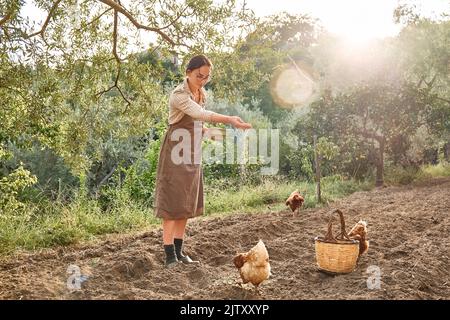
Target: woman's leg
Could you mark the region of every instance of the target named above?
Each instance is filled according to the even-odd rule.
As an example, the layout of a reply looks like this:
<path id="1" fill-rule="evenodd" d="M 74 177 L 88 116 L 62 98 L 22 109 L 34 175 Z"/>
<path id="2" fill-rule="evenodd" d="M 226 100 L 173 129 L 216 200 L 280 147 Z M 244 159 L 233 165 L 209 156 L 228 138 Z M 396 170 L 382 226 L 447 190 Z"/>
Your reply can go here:
<path id="1" fill-rule="evenodd" d="M 163 238 L 164 250 L 166 255 L 166 259 L 165 266 L 171 268 L 169 267 L 175 266 L 178 262 L 178 260 L 176 254 L 174 243 L 174 232 L 175 230 L 176 220 L 173 220 L 163 219 Z"/>
<path id="2" fill-rule="evenodd" d="M 168 245 L 173 244 L 175 228 L 176 224 L 178 220 L 172 220 L 164 219 L 163 222 L 163 241 L 164 245 Z"/>
<path id="3" fill-rule="evenodd" d="M 178 220 L 175 220 L 174 231 L 174 238 L 179 239 L 183 239 L 184 237 L 186 225 L 187 223 L 187 219 L 182 219 Z"/>
<path id="4" fill-rule="evenodd" d="M 185 233 L 186 223 L 187 225 L 187 219 L 181 219 L 183 220 L 178 220 L 175 224 L 174 239 L 174 243 L 176 255 L 178 260 L 184 263 L 195 263 L 199 261 L 194 261 L 188 256 L 183 254 L 182 250 L 183 245 L 183 241 Z"/>

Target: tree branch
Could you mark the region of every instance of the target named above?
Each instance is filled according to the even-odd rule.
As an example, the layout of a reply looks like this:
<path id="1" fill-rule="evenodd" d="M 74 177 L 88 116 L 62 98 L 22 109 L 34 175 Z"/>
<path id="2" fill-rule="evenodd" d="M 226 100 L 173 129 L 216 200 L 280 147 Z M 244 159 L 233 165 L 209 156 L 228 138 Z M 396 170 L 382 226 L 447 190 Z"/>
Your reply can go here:
<path id="1" fill-rule="evenodd" d="M 43 38 L 46 29 L 49 23 L 51 18 L 56 10 L 57 7 L 62 0 L 56 0 L 54 4 L 52 6 L 44 23 L 40 31 L 38 31 L 27 36 L 27 38 L 30 38 L 40 34 Z"/>
<path id="2" fill-rule="evenodd" d="M 288 54 L 287 56 L 293 64 L 298 74 L 302 77 L 307 79 L 310 83 L 314 83 L 310 76 L 306 74 L 306 73 L 301 70 L 293 58 Z"/>
<path id="3" fill-rule="evenodd" d="M 104 183 L 108 182 L 107 181 L 113 174 L 117 168 L 117 164 L 115 164 L 111 170 L 100 182 L 95 188 L 95 190 L 94 192 L 96 196 L 98 196 L 98 192 Z"/>
<path id="4" fill-rule="evenodd" d="M 356 132 L 360 134 L 366 138 L 370 138 L 375 140 L 379 142 L 379 143 L 384 141 L 385 139 L 386 138 L 382 135 L 379 135 L 375 133 L 369 132 L 366 130 L 364 130 L 356 129 Z"/>
<path id="5" fill-rule="evenodd" d="M 424 76 L 421 76 L 421 77 L 418 84 L 417 83 L 416 88 L 420 88 L 420 85 L 421 87 L 423 80 L 424 82 Z"/>
<path id="6" fill-rule="evenodd" d="M 114 85 L 110 86 L 109 88 L 98 93 L 97 94 L 98 97 L 110 91 L 114 88 L 116 88 L 119 92 L 124 100 L 125 100 L 127 104 L 127 109 L 131 104 L 131 102 L 126 98 L 118 84 L 119 79 L 120 77 L 121 69 L 121 65 L 119 64 L 117 73 Z"/>
<path id="7" fill-rule="evenodd" d="M 104 15 L 110 11 L 114 9 L 113 8 L 109 8 L 93 19 L 84 26 L 77 29 L 78 30 L 80 31 L 81 30 L 92 24 L 97 21 Z"/>
<path id="8" fill-rule="evenodd" d="M 117 47 L 118 29 L 118 14 L 117 10 L 114 10 L 114 19 L 113 38 L 113 54 L 117 62 L 120 64 L 122 60 L 120 58 L 118 55 L 117 51 Z"/>
<path id="9" fill-rule="evenodd" d="M 7 22 L 9 20 L 10 20 L 13 14 L 13 12 L 11 12 L 7 14 L 2 18 L 0 20 L 0 26 L 1 26 Z"/>
<path id="10" fill-rule="evenodd" d="M 171 23 L 163 27 L 159 28 L 159 30 L 162 30 L 167 28 L 171 26 L 182 17 L 184 13 L 189 7 L 190 6 L 186 6 L 173 21 L 169 22 Z"/>
<path id="11" fill-rule="evenodd" d="M 424 81 L 429 89 L 431 89 L 431 88 L 435 81 L 437 77 L 438 73 L 436 73 L 433 77 L 431 81 L 429 82 L 428 82 L 424 80 Z"/>
<path id="12" fill-rule="evenodd" d="M 101 2 L 107 5 L 117 11 L 123 14 L 136 28 L 145 30 L 155 32 L 162 36 L 164 40 L 165 40 L 172 45 L 176 45 L 174 41 L 166 34 L 162 32 L 160 28 L 151 27 L 141 24 L 134 18 L 132 14 L 121 5 L 113 0 L 98 0 Z"/>
<path id="13" fill-rule="evenodd" d="M 434 97 L 438 100 L 445 102 L 449 104 L 450 104 L 450 100 L 445 98 L 440 97 L 436 95 Z M 423 96 L 427 96 L 427 94 L 428 93 L 420 92 Z M 428 83 L 427 84 L 428 86 Z M 431 91 L 431 88 L 430 89 Z"/>
<path id="14" fill-rule="evenodd" d="M 437 98 L 439 100 L 447 103 L 450 104 L 450 100 L 436 96 L 436 100 Z"/>
<path id="15" fill-rule="evenodd" d="M 126 97 L 118 84 L 121 72 L 121 64 L 122 60 L 119 56 L 117 51 L 118 33 L 118 14 L 119 10 L 116 9 L 116 6 L 110 8 L 114 10 L 114 14 L 113 37 L 113 55 L 118 65 L 118 71 L 115 80 L 114 85 L 110 86 L 109 88 L 98 93 L 97 96 L 99 97 L 105 93 L 106 93 L 115 88 L 117 89 L 122 97 L 127 103 L 127 110 L 131 103 Z M 119 0 L 113 0 L 114 4 L 118 6 L 122 6 L 121 5 Z"/>

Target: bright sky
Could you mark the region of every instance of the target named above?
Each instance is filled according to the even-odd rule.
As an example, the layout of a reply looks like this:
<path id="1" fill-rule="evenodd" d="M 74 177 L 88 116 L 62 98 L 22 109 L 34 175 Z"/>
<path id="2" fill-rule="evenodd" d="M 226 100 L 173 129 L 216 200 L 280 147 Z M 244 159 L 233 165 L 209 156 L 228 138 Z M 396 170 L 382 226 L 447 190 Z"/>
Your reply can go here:
<path id="1" fill-rule="evenodd" d="M 252 9 L 256 15 L 260 17 L 284 11 L 294 14 L 308 14 L 321 20 L 326 29 L 332 32 L 349 38 L 353 40 L 364 40 L 370 38 L 380 38 L 395 35 L 400 29 L 393 21 L 393 12 L 398 4 L 398 0 L 274 0 L 246 0 L 248 8 Z M 425 16 L 438 16 L 444 12 L 450 13 L 450 1 L 446 0 L 412 0 L 408 3 L 415 3 Z"/>
<path id="2" fill-rule="evenodd" d="M 321 20 L 326 29 L 332 32 L 348 38 L 349 40 L 362 41 L 375 37 L 380 38 L 394 35 L 399 31 L 400 27 L 393 22 L 393 11 L 398 4 L 398 0 L 238 0 L 242 2 L 246 1 L 247 7 L 253 10 L 257 16 L 261 17 L 281 12 L 286 11 L 292 14 L 308 14 Z M 439 17 L 443 12 L 450 13 L 450 0 L 406 0 L 410 3 L 414 3 L 421 11 L 423 15 L 430 17 Z M 34 6 L 30 5 L 31 0 L 27 0 L 24 10 L 24 14 L 35 20 L 43 20 L 46 14 L 38 11 Z M 406 1 L 402 0 L 402 4 Z"/>

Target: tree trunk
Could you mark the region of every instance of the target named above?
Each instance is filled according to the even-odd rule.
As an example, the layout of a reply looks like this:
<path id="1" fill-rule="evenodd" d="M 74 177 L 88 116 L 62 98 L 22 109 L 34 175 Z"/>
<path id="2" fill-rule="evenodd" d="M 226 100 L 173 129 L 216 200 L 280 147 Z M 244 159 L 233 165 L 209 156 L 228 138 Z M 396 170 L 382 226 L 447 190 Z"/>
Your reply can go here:
<path id="1" fill-rule="evenodd" d="M 316 176 L 316 184 L 317 182 L 316 190 L 316 194 L 317 202 L 320 203 L 322 202 L 321 195 L 321 170 L 320 165 L 321 157 L 317 149 L 317 137 L 318 136 L 314 135 L 314 147 Z"/>
<path id="2" fill-rule="evenodd" d="M 384 159 L 385 139 L 383 138 L 378 140 L 379 144 L 379 154 L 377 158 L 376 173 L 376 184 L 375 182 L 376 187 L 380 187 L 384 186 Z"/>
<path id="3" fill-rule="evenodd" d="M 447 142 L 444 146 L 444 158 L 446 161 L 450 161 L 450 142 Z"/>
<path id="4" fill-rule="evenodd" d="M 374 140 L 378 142 L 379 146 L 378 152 L 378 156 L 376 158 L 376 180 L 375 185 L 376 187 L 380 187 L 384 186 L 384 154 L 386 141 L 386 137 L 383 135 L 378 134 L 375 132 L 369 132 L 366 130 L 358 130 L 357 132 L 361 134 L 366 138 Z"/>

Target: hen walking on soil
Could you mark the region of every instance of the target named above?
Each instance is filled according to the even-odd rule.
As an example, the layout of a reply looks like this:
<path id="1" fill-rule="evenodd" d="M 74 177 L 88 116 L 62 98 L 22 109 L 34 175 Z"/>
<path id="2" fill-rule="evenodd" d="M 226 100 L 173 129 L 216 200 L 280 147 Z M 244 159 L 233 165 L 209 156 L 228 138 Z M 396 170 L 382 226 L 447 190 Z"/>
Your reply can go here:
<path id="1" fill-rule="evenodd" d="M 267 250 L 262 240 L 259 240 L 256 246 L 246 253 L 241 253 L 234 257 L 233 262 L 234 264 L 239 270 L 241 278 L 244 284 L 250 282 L 255 286 L 255 290 L 257 291 L 260 284 L 264 281 L 268 279 L 271 274 L 271 268 L 269 262 L 269 255 Z"/>
<path id="2" fill-rule="evenodd" d="M 300 195 L 300 194 L 297 189 L 296 191 L 292 192 L 288 199 L 286 201 L 286 206 L 289 206 L 293 213 L 293 218 L 295 215 L 296 210 L 298 215 L 298 213 L 300 208 L 303 205 L 304 201 L 304 197 Z"/>
<path id="3" fill-rule="evenodd" d="M 360 220 L 350 231 L 348 234 L 350 239 L 357 240 L 359 240 L 359 255 L 363 255 L 362 254 L 367 252 L 369 247 L 369 241 L 366 240 L 367 236 L 367 222 L 362 220 Z"/>

